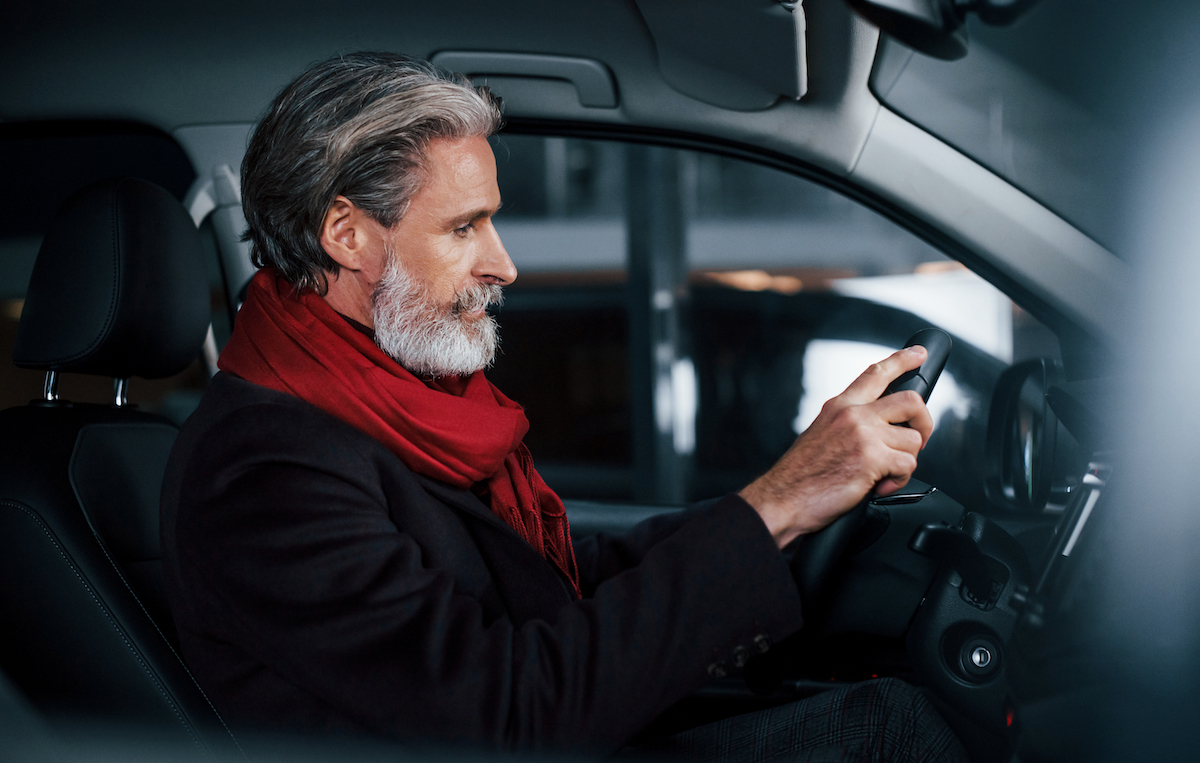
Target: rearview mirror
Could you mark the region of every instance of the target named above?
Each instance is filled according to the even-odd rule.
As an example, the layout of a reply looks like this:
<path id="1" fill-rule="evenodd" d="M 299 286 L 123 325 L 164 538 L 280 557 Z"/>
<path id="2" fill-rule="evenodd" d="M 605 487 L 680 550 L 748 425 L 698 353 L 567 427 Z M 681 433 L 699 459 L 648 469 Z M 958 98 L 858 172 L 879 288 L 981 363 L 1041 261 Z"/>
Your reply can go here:
<path id="1" fill-rule="evenodd" d="M 851 7 L 886 33 L 905 45 L 932 57 L 947 60 L 958 60 L 967 54 L 967 38 L 964 22 L 968 12 L 975 12 L 983 22 L 992 25 L 1006 25 L 1012 23 L 1039 0 L 846 0 Z"/>

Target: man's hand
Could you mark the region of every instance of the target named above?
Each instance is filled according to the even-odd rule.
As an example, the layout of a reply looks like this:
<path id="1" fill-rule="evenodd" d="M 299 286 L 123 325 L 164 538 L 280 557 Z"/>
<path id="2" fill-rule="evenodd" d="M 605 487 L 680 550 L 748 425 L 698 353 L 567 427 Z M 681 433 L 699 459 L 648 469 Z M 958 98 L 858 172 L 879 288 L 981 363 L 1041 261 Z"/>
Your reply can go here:
<path id="1" fill-rule="evenodd" d="M 825 403 L 819 416 L 770 470 L 741 491 L 739 495 L 758 511 L 781 549 L 800 535 L 822 529 L 861 501 L 872 489 L 882 496 L 905 486 L 917 464 L 917 454 L 932 433 L 933 422 L 924 403 L 916 392 L 906 391 L 879 398 L 890 383 L 903 373 L 920 366 L 927 354 L 923 347 L 915 346 L 899 351 L 866 369 L 843 393 Z"/>

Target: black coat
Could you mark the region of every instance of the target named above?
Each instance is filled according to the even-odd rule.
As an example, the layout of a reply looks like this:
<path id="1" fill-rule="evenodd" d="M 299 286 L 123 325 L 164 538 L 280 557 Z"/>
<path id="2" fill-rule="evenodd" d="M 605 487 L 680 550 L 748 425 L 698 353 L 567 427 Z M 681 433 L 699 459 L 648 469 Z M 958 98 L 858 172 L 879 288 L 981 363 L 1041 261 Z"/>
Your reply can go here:
<path id="1" fill-rule="evenodd" d="M 185 659 L 219 710 L 238 726 L 362 731 L 398 738 L 472 742 L 495 748 L 612 750 L 621 746 L 668 706 L 706 682 L 710 673 L 796 631 L 801 623 L 799 595 L 771 537 L 753 510 L 735 495 L 642 523 L 624 537 L 588 539 L 575 545 L 585 598 L 575 602 L 558 572 L 470 492 L 416 475 L 378 441 L 299 399 L 219 373 L 176 442 L 163 491 L 163 549 L 169 594 Z"/>

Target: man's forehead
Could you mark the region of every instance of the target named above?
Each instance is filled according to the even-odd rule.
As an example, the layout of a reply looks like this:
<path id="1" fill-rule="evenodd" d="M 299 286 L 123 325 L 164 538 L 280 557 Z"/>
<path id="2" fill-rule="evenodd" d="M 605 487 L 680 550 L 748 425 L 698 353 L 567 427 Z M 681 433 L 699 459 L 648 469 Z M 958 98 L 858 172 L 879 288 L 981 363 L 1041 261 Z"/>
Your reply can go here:
<path id="1" fill-rule="evenodd" d="M 424 199 L 414 198 L 414 202 L 424 201 L 434 204 L 439 217 L 472 219 L 483 213 L 494 213 L 500 206 L 500 195 L 496 180 L 496 164 L 490 145 L 482 136 L 462 139 L 450 139 L 442 138 L 431 141 L 426 152 L 426 180 L 417 196 Z"/>
<path id="2" fill-rule="evenodd" d="M 441 137 L 430 140 L 424 152 L 427 171 L 445 171 L 457 173 L 482 171 L 489 172 L 494 176 L 496 165 L 494 153 L 486 138 L 479 136 L 470 136 L 462 138 L 451 138 Z"/>

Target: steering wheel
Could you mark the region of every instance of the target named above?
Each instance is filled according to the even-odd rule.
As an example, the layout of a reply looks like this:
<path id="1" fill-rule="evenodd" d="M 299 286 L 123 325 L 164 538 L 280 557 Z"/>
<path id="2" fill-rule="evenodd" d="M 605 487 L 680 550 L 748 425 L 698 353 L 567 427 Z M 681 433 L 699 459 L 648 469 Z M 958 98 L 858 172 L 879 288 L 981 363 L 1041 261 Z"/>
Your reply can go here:
<path id="1" fill-rule="evenodd" d="M 839 560 L 867 519 L 868 496 L 848 512 L 823 529 L 802 537 L 792 562 L 792 570 L 800 590 L 803 602 L 820 602 L 828 589 Z M 908 340 L 904 347 L 920 345 L 927 349 L 927 357 L 920 367 L 902 374 L 887 387 L 882 396 L 905 390 L 917 391 L 926 402 L 944 367 L 952 346 L 951 336 L 939 329 L 928 328 L 919 331 Z"/>

